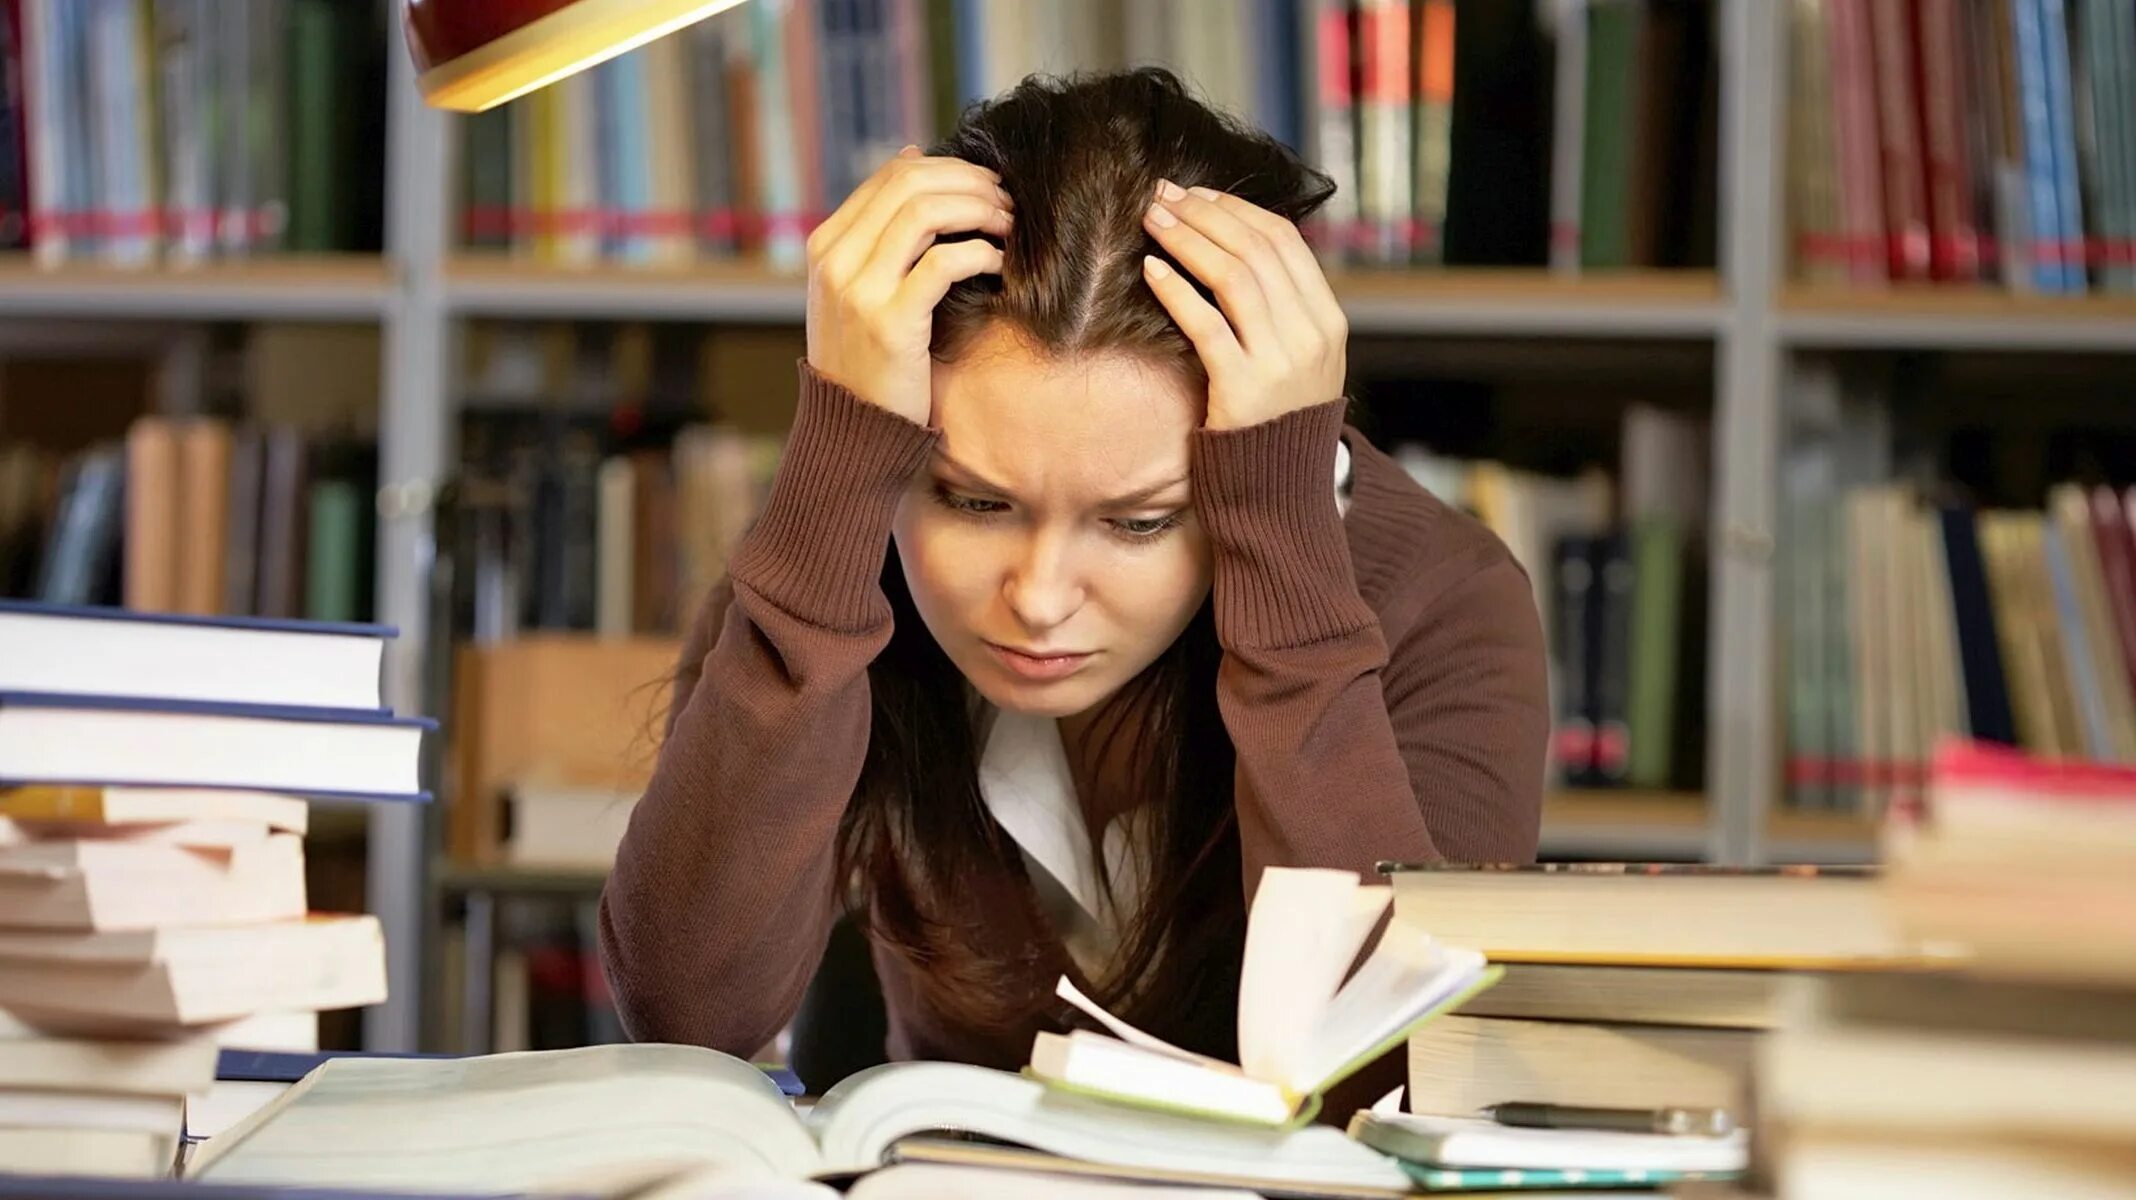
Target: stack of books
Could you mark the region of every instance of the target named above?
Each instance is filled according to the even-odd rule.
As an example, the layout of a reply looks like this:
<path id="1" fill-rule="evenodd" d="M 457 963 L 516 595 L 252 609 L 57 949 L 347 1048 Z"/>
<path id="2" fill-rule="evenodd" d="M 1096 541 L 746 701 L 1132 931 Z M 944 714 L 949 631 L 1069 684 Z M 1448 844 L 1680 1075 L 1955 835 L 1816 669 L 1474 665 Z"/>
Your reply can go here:
<path id="1" fill-rule="evenodd" d="M 380 674 L 388 629 L 249 620 L 204 620 L 0 602 L 0 1014 L 0 1171 L 153 1175 L 169 1173 L 189 1116 L 213 1091 L 220 1048 L 315 1049 L 317 1011 L 373 1004 L 385 998 L 382 931 L 373 917 L 308 914 L 302 841 L 310 797 L 419 801 L 418 759 L 427 722 L 396 718 L 381 705 Z"/>
<path id="2" fill-rule="evenodd" d="M 1745 870 L 1660 864 L 1587 864 L 1528 867 L 1392 866 L 1397 921 L 1415 923 L 1454 943 L 1479 947 L 1507 973 L 1500 984 L 1409 1038 L 1411 1111 L 1457 1118 L 1507 1102 L 1648 1109 L 1706 1107 L 1740 1116 L 1758 1043 L 1777 1022 L 1777 1001 L 1791 977 L 1820 972 L 1873 973 L 1923 957 L 1890 916 L 1873 870 L 1784 868 Z"/>
<path id="3" fill-rule="evenodd" d="M 1934 1196 L 1942 1200 L 1991 1195 L 2127 1196 L 2136 1178 L 2136 887 L 2136 770 L 2035 760 L 2000 747 L 1952 741 L 1932 759 L 1926 812 L 1917 826 L 1894 834 L 1886 889 L 1896 921 L 1910 934 L 1962 945 L 1970 960 L 1965 973 L 1836 979 L 1807 988 L 1762 1056 L 1757 1074 L 1761 1157 L 1783 1197 Z"/>

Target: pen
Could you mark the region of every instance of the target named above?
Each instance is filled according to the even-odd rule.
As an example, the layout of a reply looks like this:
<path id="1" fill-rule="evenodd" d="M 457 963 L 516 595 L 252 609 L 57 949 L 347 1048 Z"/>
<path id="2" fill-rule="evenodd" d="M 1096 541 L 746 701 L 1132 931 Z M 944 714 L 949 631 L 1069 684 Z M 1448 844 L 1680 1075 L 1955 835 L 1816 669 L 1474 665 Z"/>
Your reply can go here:
<path id="1" fill-rule="evenodd" d="M 1723 1109 L 1671 1107 L 1650 1109 L 1593 1107 L 1522 1102 L 1496 1104 L 1483 1110 L 1485 1116 L 1502 1125 L 1533 1128 L 1589 1130 L 1674 1135 L 1723 1136 L 1735 1129 L 1731 1115 Z"/>

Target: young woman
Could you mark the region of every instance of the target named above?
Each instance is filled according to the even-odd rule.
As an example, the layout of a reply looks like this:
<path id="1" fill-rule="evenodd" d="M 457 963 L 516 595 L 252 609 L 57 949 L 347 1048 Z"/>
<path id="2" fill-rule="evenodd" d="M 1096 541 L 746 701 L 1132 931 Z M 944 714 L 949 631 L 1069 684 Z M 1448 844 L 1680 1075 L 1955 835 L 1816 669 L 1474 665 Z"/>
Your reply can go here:
<path id="1" fill-rule="evenodd" d="M 1423 491 L 1344 423 L 1346 320 L 1298 226 L 1333 188 L 1278 143 L 1209 111 L 1162 70 L 1027 83 L 972 111 L 932 155 L 910 147 L 873 175 L 811 236 L 806 355 L 794 431 L 767 504 L 687 640 L 662 755 L 602 899 L 602 950 L 624 1024 L 634 1036 L 754 1054 L 793 1017 L 842 912 L 867 934 L 888 1011 L 888 1055 L 1021 1067 L 1036 1031 L 1064 1018 L 1052 986 L 1064 971 L 1125 1018 L 1190 1049 L 1231 1057 L 1245 902 L 1267 865 L 1371 869 L 1378 860 L 1526 861 L 1534 856 L 1547 725 L 1543 649 L 1529 581 L 1488 531 Z"/>

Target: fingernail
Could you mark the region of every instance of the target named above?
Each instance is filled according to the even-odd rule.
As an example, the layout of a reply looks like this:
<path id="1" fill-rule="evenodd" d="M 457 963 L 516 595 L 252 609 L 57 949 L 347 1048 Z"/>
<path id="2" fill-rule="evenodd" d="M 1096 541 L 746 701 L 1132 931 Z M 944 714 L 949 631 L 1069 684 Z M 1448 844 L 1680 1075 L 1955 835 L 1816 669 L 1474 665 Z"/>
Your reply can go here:
<path id="1" fill-rule="evenodd" d="M 1005 208 L 1013 208 L 1013 201 L 1009 194 L 1003 189 L 997 187 L 996 192 L 998 203 Z"/>
<path id="2" fill-rule="evenodd" d="M 1161 228 L 1168 228 L 1178 224 L 1178 217 L 1160 204 L 1153 204 L 1147 209 L 1146 217 L 1152 223 Z"/>
<path id="3" fill-rule="evenodd" d="M 1189 194 L 1204 200 L 1213 202 L 1220 198 L 1220 194 L 1214 190 L 1206 187 L 1198 186 L 1187 190 Z"/>
<path id="4" fill-rule="evenodd" d="M 1173 182 L 1160 179 L 1158 193 L 1163 200 L 1176 202 L 1185 196 L 1186 192 Z"/>
<path id="5" fill-rule="evenodd" d="M 1173 273 L 1171 268 L 1162 260 L 1154 256 L 1145 256 L 1143 260 L 1146 272 L 1151 276 L 1157 278 L 1164 278 L 1169 276 Z"/>
<path id="6" fill-rule="evenodd" d="M 920 152 L 916 144 L 908 144 L 899 151 L 899 155 L 907 157 L 916 155 Z"/>

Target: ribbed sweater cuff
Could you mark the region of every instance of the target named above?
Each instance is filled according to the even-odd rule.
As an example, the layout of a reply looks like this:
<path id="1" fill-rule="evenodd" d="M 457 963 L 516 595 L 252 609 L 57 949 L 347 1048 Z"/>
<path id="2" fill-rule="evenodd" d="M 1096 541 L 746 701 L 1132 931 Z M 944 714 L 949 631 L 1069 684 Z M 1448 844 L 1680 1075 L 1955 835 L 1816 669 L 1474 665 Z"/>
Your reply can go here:
<path id="1" fill-rule="evenodd" d="M 897 504 L 908 482 L 935 444 L 938 433 L 868 402 L 810 369 L 804 361 L 800 366 L 800 398 L 792 430 L 762 514 L 738 546 L 730 568 L 731 576 L 795 617 L 831 629 L 851 631 L 865 628 L 886 616 L 878 582 Z"/>
<path id="2" fill-rule="evenodd" d="M 1216 621 L 1221 640 L 1231 645 L 1265 647 L 1304 645 L 1349 634 L 1372 623 L 1374 615 L 1358 594 L 1334 489 L 1335 452 L 1342 428 L 1344 402 L 1338 399 L 1240 429 L 1198 431 L 1193 437 L 1192 468 L 1198 514 L 1209 533 L 1214 551 Z"/>

